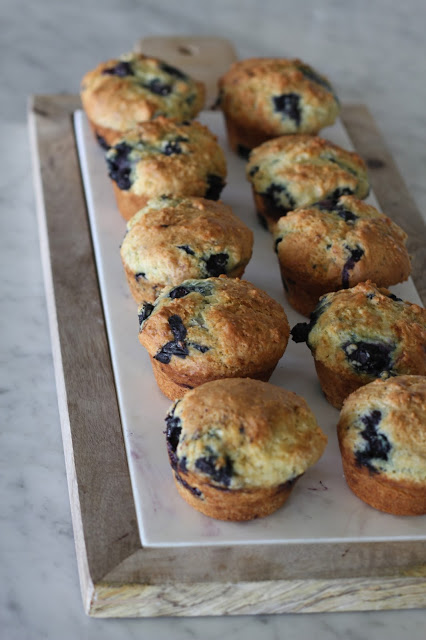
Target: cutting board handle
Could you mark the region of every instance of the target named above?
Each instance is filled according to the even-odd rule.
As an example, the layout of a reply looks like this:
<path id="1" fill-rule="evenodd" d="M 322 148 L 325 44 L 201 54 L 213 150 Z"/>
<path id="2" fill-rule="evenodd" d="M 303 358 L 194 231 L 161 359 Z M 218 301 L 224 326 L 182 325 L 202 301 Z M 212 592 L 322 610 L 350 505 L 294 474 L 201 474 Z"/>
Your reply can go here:
<path id="1" fill-rule="evenodd" d="M 192 77 L 205 83 L 206 87 L 206 108 L 211 108 L 217 98 L 217 81 L 220 76 L 227 71 L 230 66 L 238 57 L 232 44 L 227 40 L 219 37 L 201 36 L 154 36 L 141 39 L 134 46 L 135 51 L 160 58 L 182 70 Z"/>

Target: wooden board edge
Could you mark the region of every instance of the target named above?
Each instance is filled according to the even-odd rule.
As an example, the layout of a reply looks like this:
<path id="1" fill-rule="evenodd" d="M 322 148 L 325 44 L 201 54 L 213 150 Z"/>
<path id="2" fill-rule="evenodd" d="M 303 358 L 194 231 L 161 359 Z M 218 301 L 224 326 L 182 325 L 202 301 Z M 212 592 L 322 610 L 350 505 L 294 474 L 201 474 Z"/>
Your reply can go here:
<path id="1" fill-rule="evenodd" d="M 146 37 L 137 41 L 134 47 L 135 52 L 159 58 L 183 71 L 195 79 L 204 83 L 206 91 L 206 109 L 210 108 L 216 103 L 218 94 L 218 78 L 222 76 L 237 59 L 235 48 L 229 40 L 214 36 L 158 36 Z"/>
<path id="2" fill-rule="evenodd" d="M 89 565 L 86 544 L 88 539 L 83 535 L 84 523 L 78 493 L 72 488 L 76 475 L 74 456 L 70 435 L 71 427 L 69 419 L 65 378 L 62 364 L 58 324 L 55 301 L 52 295 L 53 286 L 43 188 L 40 176 L 41 172 L 36 149 L 37 117 L 58 119 L 67 118 L 70 124 L 71 115 L 79 100 L 74 96 L 42 96 L 34 101 L 29 115 L 38 211 L 43 265 L 47 291 L 47 300 L 54 355 L 61 415 L 61 424 L 64 440 L 64 446 L 70 453 L 70 460 L 66 454 L 67 475 L 69 480 L 71 504 L 82 592 L 86 611 L 91 615 L 97 616 L 136 615 L 211 615 L 244 613 L 236 607 L 235 611 L 220 610 L 221 605 L 216 596 L 215 606 L 209 604 L 209 595 L 204 596 L 206 601 L 202 604 L 204 613 L 199 613 L 197 593 L 214 593 L 208 590 L 215 588 L 220 595 L 223 590 L 225 582 L 208 583 L 204 582 L 183 583 L 176 579 L 177 571 L 172 581 L 172 569 L 162 584 L 150 584 L 142 579 L 136 584 L 126 578 L 126 570 L 122 576 L 122 582 L 107 583 L 102 577 L 116 573 L 114 569 L 97 571 L 93 580 L 94 573 Z M 270 581 L 230 583 L 237 594 L 242 584 L 252 594 L 249 598 L 256 598 L 262 590 L 261 585 L 273 594 L 280 585 L 284 591 L 277 596 L 276 613 L 287 611 L 309 611 L 309 603 L 304 603 L 302 608 L 282 600 L 287 588 L 299 589 L 303 595 L 303 585 L 308 583 L 320 591 L 329 584 L 335 589 L 343 589 L 343 597 L 349 579 L 352 591 L 348 610 L 366 610 L 370 605 L 364 607 L 364 590 L 369 585 L 375 591 L 384 583 L 400 584 L 414 587 L 414 602 L 424 602 L 424 592 L 418 592 L 419 584 L 418 579 L 412 576 L 394 579 L 389 578 L 377 580 L 364 577 L 359 578 L 333 579 L 274 580 Z M 166 598 L 165 602 L 173 602 L 173 593 L 184 590 L 189 597 L 196 599 L 194 604 L 187 601 L 181 603 L 182 610 L 167 613 L 157 613 L 153 604 L 161 598 Z M 133 544 L 133 550 L 138 549 L 145 576 L 155 567 L 154 555 L 150 550 L 141 548 L 140 544 Z M 125 607 L 127 613 L 119 614 L 115 613 L 115 607 L 120 601 L 122 590 L 125 603 L 134 602 L 138 613 L 128 613 L 128 603 Z M 376 603 L 375 608 L 406 608 L 405 603 L 399 601 L 397 595 L 393 595 L 387 602 L 389 606 L 379 607 Z M 173 554 L 168 550 L 162 554 L 165 562 Z M 191 557 L 191 550 L 178 554 L 183 557 Z M 138 537 L 137 526 L 133 525 L 132 535 Z M 334 606 L 338 601 L 332 598 L 327 606 Z M 267 613 L 257 609 L 245 613 Z M 132 554 L 123 553 L 121 557 L 129 559 Z M 104 323 L 103 316 L 98 321 Z M 127 570 L 127 575 L 132 575 L 131 571 Z M 315 607 L 325 606 L 316 603 Z M 319 607 L 311 611 L 320 611 Z M 409 606 L 424 606 L 418 604 Z"/>
<path id="3" fill-rule="evenodd" d="M 41 259 L 53 361 L 64 454 L 76 553 L 81 592 L 85 611 L 89 611 L 94 592 L 94 585 L 90 575 L 84 538 L 82 516 L 78 493 L 72 490 L 77 483 L 75 466 L 73 459 L 71 437 L 71 428 L 68 411 L 65 379 L 62 361 L 55 301 L 53 290 L 53 279 L 50 258 L 47 223 L 45 215 L 45 208 L 40 161 L 37 151 L 37 133 L 36 112 L 32 101 L 28 109 L 29 133 L 33 180 Z"/>
<path id="4" fill-rule="evenodd" d="M 366 162 L 373 189 L 383 211 L 394 221 L 408 233 L 407 247 L 412 259 L 412 271 L 411 276 L 424 306 L 426 306 L 426 264 L 425 221 L 409 191 L 392 156 L 389 151 L 371 113 L 365 105 L 355 104 L 342 105 L 341 118 L 357 152 Z"/>
<path id="5" fill-rule="evenodd" d="M 65 290 L 61 275 L 56 273 L 52 264 L 57 238 L 68 234 L 75 244 L 79 239 L 66 227 L 55 228 L 55 216 L 67 202 L 57 202 L 57 213 L 51 205 L 45 173 L 56 169 L 53 156 L 43 157 L 46 167 L 42 167 L 41 152 L 42 143 L 40 130 L 49 122 L 49 132 L 44 135 L 54 144 L 59 136 L 65 136 L 61 141 L 67 152 L 73 154 L 73 179 L 77 186 L 73 193 L 74 198 L 80 199 L 72 214 L 78 209 L 82 221 L 87 214 L 84 192 L 76 162 L 77 154 L 72 118 L 74 110 L 79 107 L 79 98 L 71 95 L 49 96 L 33 96 L 29 104 L 28 116 L 30 136 L 30 149 L 32 161 L 41 257 L 44 281 L 56 385 L 75 544 L 81 591 L 85 610 L 89 611 L 94 589 L 94 581 L 141 547 L 123 438 L 101 299 L 88 221 L 84 220 L 84 226 L 78 223 L 87 237 L 86 249 L 77 254 L 90 279 L 90 269 L 92 273 L 91 291 L 98 300 L 91 300 L 87 310 L 88 315 L 94 311 L 96 316 L 92 321 L 92 326 L 103 335 L 102 353 L 103 367 L 103 381 L 107 380 L 111 389 L 110 406 L 114 406 L 111 419 L 117 421 L 108 431 L 108 446 L 115 459 L 113 467 L 119 475 L 108 479 L 108 470 L 99 465 L 98 470 L 91 468 L 92 479 L 96 473 L 102 475 L 100 484 L 106 487 L 111 483 L 124 499 L 117 504 L 116 513 L 107 506 L 99 505 L 105 500 L 104 496 L 94 495 L 94 485 L 81 476 L 81 462 L 78 458 L 78 443 L 86 426 L 82 420 L 79 425 L 75 418 L 80 400 L 76 381 L 71 382 L 65 354 L 70 348 L 65 342 L 63 325 L 67 323 L 63 299 Z M 104 515 L 117 534 L 113 540 L 103 530 L 102 519 Z M 79 338 L 74 345 L 74 350 L 78 350 L 78 343 L 84 330 L 84 324 L 79 330 Z M 80 451 L 80 457 L 86 459 L 87 452 Z M 107 426 L 104 421 L 98 432 Z M 92 515 L 96 513 L 99 517 L 99 522 Z M 105 444 L 100 436 L 99 445 Z M 66 144 L 66 137 L 72 144 Z M 116 448 L 120 447 L 118 456 Z"/>
<path id="6" fill-rule="evenodd" d="M 204 583 L 185 585 L 164 585 L 160 586 L 123 584 L 113 586 L 102 583 L 96 584 L 89 612 L 92 617 L 150 617 L 173 616 L 200 616 L 299 613 L 339 612 L 422 608 L 426 607 L 426 578 L 384 579 L 371 580 L 354 579 L 340 580 L 280 580 L 272 582 Z"/>

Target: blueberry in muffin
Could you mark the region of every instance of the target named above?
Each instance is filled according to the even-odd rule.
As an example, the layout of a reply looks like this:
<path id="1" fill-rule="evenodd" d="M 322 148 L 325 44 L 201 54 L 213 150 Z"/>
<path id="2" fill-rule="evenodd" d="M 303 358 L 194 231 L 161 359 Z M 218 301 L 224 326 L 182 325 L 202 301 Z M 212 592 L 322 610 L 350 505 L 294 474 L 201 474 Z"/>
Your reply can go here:
<path id="1" fill-rule="evenodd" d="M 118 58 L 101 63 L 94 69 L 86 73 L 82 81 L 81 100 L 91 126 L 103 147 L 111 145 L 119 134 L 144 122 L 160 116 L 173 118 L 180 122 L 193 119 L 203 107 L 205 98 L 205 89 L 203 84 L 194 80 L 178 69 L 158 59 L 138 53 L 129 53 Z"/>
<path id="2" fill-rule="evenodd" d="M 265 219 L 268 226 L 272 229 L 276 221 L 290 211 L 299 208 L 305 208 L 323 201 L 334 203 L 343 195 L 353 195 L 360 199 L 364 199 L 368 195 L 369 187 L 365 164 L 358 154 L 345 150 L 329 141 L 318 137 L 305 135 L 287 135 L 264 143 L 252 151 L 246 167 L 247 178 L 252 186 L 254 201 L 259 215 Z"/>
<path id="3" fill-rule="evenodd" d="M 399 299 L 384 288 L 380 288 L 368 281 L 349 289 L 330 293 L 322 296 L 308 323 L 299 323 L 291 331 L 294 342 L 306 342 L 314 357 L 316 370 L 326 398 L 334 406 L 340 409 L 345 398 L 358 388 L 378 378 L 385 379 L 400 375 L 426 375 L 426 310 L 419 306 Z"/>
<path id="4" fill-rule="evenodd" d="M 206 515 L 223 520 L 241 521 L 268 515 L 281 507 L 288 497 L 298 478 L 321 457 L 328 440 L 317 424 L 315 418 L 303 398 L 283 389 L 258 380 L 234 378 L 208 382 L 190 391 L 173 405 L 166 418 L 166 437 L 169 459 L 178 493 L 193 507 Z"/>
<path id="5" fill-rule="evenodd" d="M 321 128 L 333 124 L 339 112 L 339 102 L 331 85 L 327 78 L 299 59 L 257 58 L 235 62 L 228 71 L 219 81 L 219 92 L 218 105 L 224 113 L 230 146 L 245 159 L 253 148 L 272 138 L 287 134 L 317 134 Z"/>
<path id="6" fill-rule="evenodd" d="M 142 305 L 138 312 L 141 319 L 139 339 L 148 352 L 159 387 L 170 400 L 181 397 L 190 389 L 212 380 L 224 378 L 245 377 L 268 380 L 285 350 L 289 335 L 289 328 L 286 315 L 281 305 L 251 283 L 222 275 L 215 278 L 185 280 L 177 286 L 167 287 L 152 305 Z"/>
<path id="7" fill-rule="evenodd" d="M 376 380 L 354 391 L 344 402 L 338 425 L 338 436 L 345 477 L 349 487 L 358 497 L 371 506 L 382 511 L 397 515 L 420 515 L 426 513 L 426 376 L 402 375 L 383 380 Z"/>
<path id="8" fill-rule="evenodd" d="M 203 198 L 189 197 L 172 198 L 165 196 L 149 201 L 148 205 L 134 215 L 127 224 L 127 231 L 121 246 L 121 256 L 130 290 L 137 303 L 153 302 L 165 286 L 179 285 L 182 281 L 193 278 L 206 278 L 223 274 L 233 277 L 241 277 L 252 253 L 253 235 L 250 229 L 234 214 L 229 206 Z"/>
<path id="9" fill-rule="evenodd" d="M 362 281 L 372 280 L 380 287 L 387 287 L 406 280 L 410 273 L 410 260 L 405 244 L 407 235 L 401 228 L 372 206 L 352 196 L 341 196 L 337 201 L 327 200 L 306 208 L 297 209 L 280 218 L 274 228 L 274 243 L 288 300 L 297 311 L 308 316 L 314 309 L 321 295 L 344 288 L 349 288 Z"/>
<path id="10" fill-rule="evenodd" d="M 111 179 L 120 213 L 127 220 L 146 205 L 150 199 L 162 196 L 196 196 L 214 200 L 218 199 L 225 185 L 227 172 L 225 156 L 214 135 L 204 126 L 197 122 L 182 124 L 170 119 L 159 116 L 156 120 L 144 123 L 133 129 L 128 131 L 110 147 L 106 154 L 108 172 Z"/>

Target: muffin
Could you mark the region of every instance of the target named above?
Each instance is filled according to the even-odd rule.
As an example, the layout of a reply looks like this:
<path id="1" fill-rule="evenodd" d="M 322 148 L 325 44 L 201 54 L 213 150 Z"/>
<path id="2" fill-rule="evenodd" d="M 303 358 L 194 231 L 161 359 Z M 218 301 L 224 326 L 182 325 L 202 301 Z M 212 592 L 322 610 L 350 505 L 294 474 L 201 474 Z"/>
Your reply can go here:
<path id="1" fill-rule="evenodd" d="M 222 203 L 195 197 L 180 198 L 161 197 L 150 201 L 148 205 L 131 218 L 127 226 L 127 232 L 121 247 L 121 256 L 130 290 L 137 304 L 154 301 L 164 287 L 179 284 L 186 279 L 200 279 L 225 274 L 231 277 L 241 277 L 251 257 L 253 244 L 253 233 L 232 211 L 230 207 Z"/>
<path id="2" fill-rule="evenodd" d="M 396 515 L 417 515 L 426 514 L 426 376 L 405 375 L 385 380 L 377 380 L 355 391 L 345 400 L 338 426 L 338 435 L 345 477 L 349 487 L 360 499 L 376 509 Z"/>
<path id="3" fill-rule="evenodd" d="M 344 288 L 352 287 L 361 281 L 372 280 L 380 287 L 387 287 L 406 280 L 410 273 L 410 259 L 405 246 L 407 235 L 401 228 L 373 207 L 351 196 L 342 196 L 336 201 L 324 201 L 308 208 L 295 210 L 280 218 L 274 229 L 275 248 L 277 253 L 284 287 L 290 304 L 299 312 L 308 316 L 314 309 L 321 295 Z"/>
<path id="4" fill-rule="evenodd" d="M 180 124 L 162 116 L 153 121 L 147 122 L 129 131 L 112 145 L 106 154 L 108 172 L 112 182 L 119 210 L 127 221 L 138 211 L 146 205 L 150 199 L 164 195 L 171 196 L 198 196 L 217 201 L 224 186 L 227 172 L 225 156 L 217 141 L 216 136 L 198 122 Z"/>
<path id="5" fill-rule="evenodd" d="M 217 519 L 241 521 L 266 516 L 278 509 L 287 499 L 297 479 L 320 458 L 328 442 L 303 398 L 282 388 L 256 380 L 238 378 L 211 381 L 189 392 L 174 404 L 166 419 L 167 448 L 176 486 L 181 496 L 193 507 L 204 514 Z"/>
<path id="6" fill-rule="evenodd" d="M 103 62 L 84 76 L 81 88 L 81 100 L 91 126 L 101 145 L 106 148 L 115 141 L 116 135 L 154 118 L 160 115 L 183 121 L 193 119 L 204 106 L 205 89 L 203 84 L 194 80 L 181 71 L 162 61 L 139 53 L 128 53 L 119 58 Z"/>
<path id="7" fill-rule="evenodd" d="M 350 289 L 330 293 L 321 297 L 308 323 L 299 323 L 291 331 L 294 342 L 306 342 L 314 357 L 316 370 L 326 398 L 334 406 L 340 409 L 345 398 L 358 388 L 378 378 L 384 379 L 403 374 L 426 375 L 426 310 L 419 306 L 402 300 L 384 288 L 379 288 L 368 280 Z"/>
<path id="8" fill-rule="evenodd" d="M 341 195 L 354 195 L 362 200 L 368 195 L 369 187 L 365 164 L 358 154 L 343 149 L 331 142 L 318 137 L 302 135 L 288 135 L 266 142 L 252 151 L 246 167 L 247 177 L 252 186 L 254 201 L 260 217 L 271 228 L 280 217 L 297 208 L 305 208 L 324 200 L 336 201 Z"/>
<path id="9" fill-rule="evenodd" d="M 339 102 L 328 80 L 308 65 L 297 59 L 257 58 L 235 62 L 219 82 L 219 96 L 218 103 L 224 114 L 230 147 L 246 159 L 251 149 L 272 138 L 287 134 L 317 134 L 320 129 L 333 124 L 339 112 Z"/>
<path id="10" fill-rule="evenodd" d="M 248 377 L 268 381 L 287 345 L 289 334 L 289 327 L 286 315 L 281 305 L 263 291 L 246 281 L 221 276 L 198 280 L 186 280 L 176 287 L 167 287 L 152 306 L 149 302 L 139 309 L 140 330 L 139 337 L 141 343 L 148 351 L 159 388 L 168 397 L 173 400 L 182 397 L 188 390 L 209 381 L 224 378 Z"/>

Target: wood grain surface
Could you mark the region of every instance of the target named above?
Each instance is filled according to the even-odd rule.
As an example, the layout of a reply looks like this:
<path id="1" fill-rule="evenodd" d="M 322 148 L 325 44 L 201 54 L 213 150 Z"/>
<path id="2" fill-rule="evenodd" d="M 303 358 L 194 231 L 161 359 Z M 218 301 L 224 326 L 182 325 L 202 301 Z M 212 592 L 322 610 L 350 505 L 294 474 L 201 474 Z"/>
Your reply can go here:
<path id="1" fill-rule="evenodd" d="M 81 105 L 77 96 L 69 95 L 45 95 L 32 98 L 29 116 L 42 256 L 66 464 L 81 589 L 86 613 L 99 617 L 242 614 L 410 608 L 426 606 L 426 542 L 422 540 L 364 543 L 244 545 L 217 547 L 142 548 L 139 537 L 101 300 L 72 123 L 72 112 Z M 343 106 L 342 118 L 357 150 L 367 161 L 374 190 L 384 211 L 408 231 L 413 262 L 413 279 L 425 305 L 426 298 L 425 253 L 422 243 L 424 224 L 368 111 L 362 105 Z"/>

